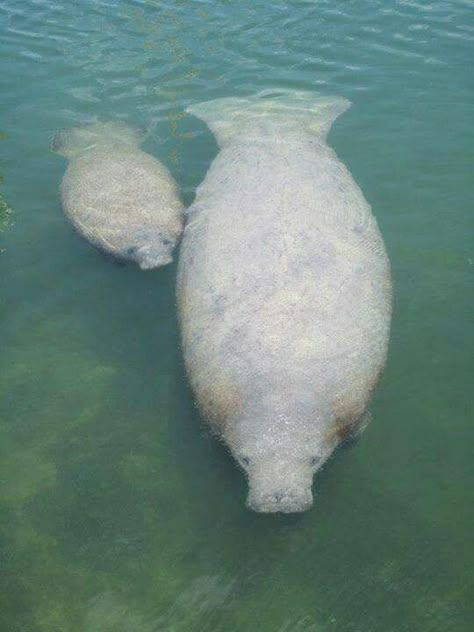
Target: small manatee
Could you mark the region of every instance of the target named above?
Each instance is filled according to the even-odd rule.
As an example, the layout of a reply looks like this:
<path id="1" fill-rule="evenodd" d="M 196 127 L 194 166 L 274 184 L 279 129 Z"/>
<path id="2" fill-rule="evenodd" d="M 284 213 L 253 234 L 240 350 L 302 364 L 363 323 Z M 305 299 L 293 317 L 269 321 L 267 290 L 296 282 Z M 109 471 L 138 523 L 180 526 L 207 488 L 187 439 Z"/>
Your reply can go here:
<path id="1" fill-rule="evenodd" d="M 58 132 L 53 136 L 52 149 L 70 161 L 61 186 L 61 198 L 63 210 L 78 232 L 94 246 L 118 259 L 135 261 L 143 269 L 152 269 L 172 262 L 172 252 L 182 232 L 184 213 L 177 186 L 167 168 L 156 159 L 138 148 L 146 135 L 143 129 L 121 122 L 107 122 L 86 125 Z"/>

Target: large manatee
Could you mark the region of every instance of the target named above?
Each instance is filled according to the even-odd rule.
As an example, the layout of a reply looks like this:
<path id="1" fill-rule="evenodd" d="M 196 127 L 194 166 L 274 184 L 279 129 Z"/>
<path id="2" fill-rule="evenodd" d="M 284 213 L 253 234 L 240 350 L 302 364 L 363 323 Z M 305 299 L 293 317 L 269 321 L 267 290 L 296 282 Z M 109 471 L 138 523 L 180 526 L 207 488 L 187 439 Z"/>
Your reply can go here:
<path id="1" fill-rule="evenodd" d="M 367 407 L 386 359 L 391 313 L 391 288 L 389 262 L 374 215 L 348 171 L 325 141 L 333 121 L 351 105 L 347 100 L 299 92 L 261 93 L 252 98 L 226 98 L 189 107 L 189 112 L 206 122 L 217 138 L 220 151 L 199 188 L 185 228 L 178 266 L 178 303 L 186 368 L 201 411 L 247 473 L 249 485 L 248 506 L 258 512 L 300 512 L 312 505 L 312 477 L 342 440 L 360 433 L 367 421 Z"/>
<path id="2" fill-rule="evenodd" d="M 55 133 L 52 145 L 53 150 L 68 158 L 70 162 L 61 186 L 61 197 L 63 210 L 78 232 L 99 249 L 119 259 L 136 261 L 142 269 L 150 269 L 169 263 L 172 259 L 171 253 L 181 234 L 183 221 L 183 208 L 175 182 L 166 167 L 153 157 L 138 148 L 144 137 L 143 129 L 121 122 L 107 122 L 90 124 Z"/>

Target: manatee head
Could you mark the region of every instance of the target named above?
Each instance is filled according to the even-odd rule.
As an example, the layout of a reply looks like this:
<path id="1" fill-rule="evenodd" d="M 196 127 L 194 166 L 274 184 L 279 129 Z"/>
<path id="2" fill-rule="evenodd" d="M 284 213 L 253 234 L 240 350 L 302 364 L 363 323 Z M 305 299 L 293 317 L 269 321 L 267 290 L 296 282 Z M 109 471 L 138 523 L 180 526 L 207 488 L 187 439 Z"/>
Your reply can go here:
<path id="1" fill-rule="evenodd" d="M 136 261 L 142 270 L 148 270 L 163 266 L 171 262 L 173 250 L 177 241 L 175 237 L 159 234 L 152 237 L 142 237 L 138 240 L 138 244 L 128 248 L 125 254 L 126 258 Z"/>
<path id="2" fill-rule="evenodd" d="M 260 423 L 254 424 L 250 421 L 241 421 L 236 423 L 226 440 L 234 456 L 246 473 L 249 486 L 247 505 L 253 511 L 264 513 L 282 512 L 293 513 L 306 511 L 312 506 L 313 498 L 311 489 L 314 474 L 328 458 L 335 446 L 334 442 L 325 438 L 324 434 L 318 431 L 318 424 L 293 421 L 285 417 L 276 420 L 273 424 Z"/>

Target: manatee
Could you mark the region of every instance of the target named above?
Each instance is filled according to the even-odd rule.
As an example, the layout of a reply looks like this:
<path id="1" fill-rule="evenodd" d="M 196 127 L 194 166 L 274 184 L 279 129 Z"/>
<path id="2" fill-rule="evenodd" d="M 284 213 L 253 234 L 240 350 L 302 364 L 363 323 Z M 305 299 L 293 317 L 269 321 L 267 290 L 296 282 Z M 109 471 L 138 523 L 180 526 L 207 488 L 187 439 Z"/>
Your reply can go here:
<path id="1" fill-rule="evenodd" d="M 177 293 L 180 325 L 186 369 L 201 413 L 244 470 L 249 484 L 247 507 L 258 512 L 301 512 L 312 506 L 312 478 L 342 441 L 361 432 L 367 423 L 369 402 L 386 360 L 391 316 L 391 286 L 389 261 L 375 218 L 351 174 L 325 141 L 333 121 L 351 105 L 346 99 L 303 92 L 264 92 L 249 98 L 225 98 L 191 106 L 188 111 L 205 122 L 216 137 L 220 150 L 198 189 L 185 226 L 178 264 Z"/>
<path id="2" fill-rule="evenodd" d="M 143 269 L 152 269 L 171 262 L 173 250 L 182 232 L 183 218 L 183 208 L 175 182 L 166 167 L 155 158 L 140 150 L 139 146 L 144 139 L 145 133 L 143 129 L 121 122 L 105 122 L 81 126 L 56 133 L 53 138 L 52 149 L 70 160 L 61 185 L 61 198 L 63 210 L 78 232 L 100 250 L 121 260 L 135 261 Z"/>

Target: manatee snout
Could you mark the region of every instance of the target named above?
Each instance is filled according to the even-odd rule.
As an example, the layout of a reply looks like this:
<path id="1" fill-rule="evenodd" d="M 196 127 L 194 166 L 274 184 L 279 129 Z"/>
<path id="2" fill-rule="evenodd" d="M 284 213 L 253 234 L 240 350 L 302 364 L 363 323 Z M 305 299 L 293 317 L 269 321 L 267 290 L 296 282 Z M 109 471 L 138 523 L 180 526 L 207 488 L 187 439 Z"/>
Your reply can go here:
<path id="1" fill-rule="evenodd" d="M 275 466 L 252 472 L 248 470 L 249 491 L 247 501 L 247 507 L 255 512 L 264 513 L 293 513 L 304 512 L 312 506 L 313 498 L 311 489 L 313 472 L 307 468 L 295 467 L 282 469 L 277 462 Z"/>
<path id="2" fill-rule="evenodd" d="M 163 266 L 171 262 L 173 249 L 175 245 L 176 240 L 171 238 L 162 238 L 153 242 L 134 249 L 133 256 L 142 270 L 148 270 Z"/>
<path id="3" fill-rule="evenodd" d="M 297 513 L 306 511 L 312 506 L 313 500 L 311 489 L 304 489 L 294 490 L 280 489 L 268 494 L 260 494 L 254 490 L 250 490 L 247 500 L 247 507 L 252 510 L 259 513 Z"/>

